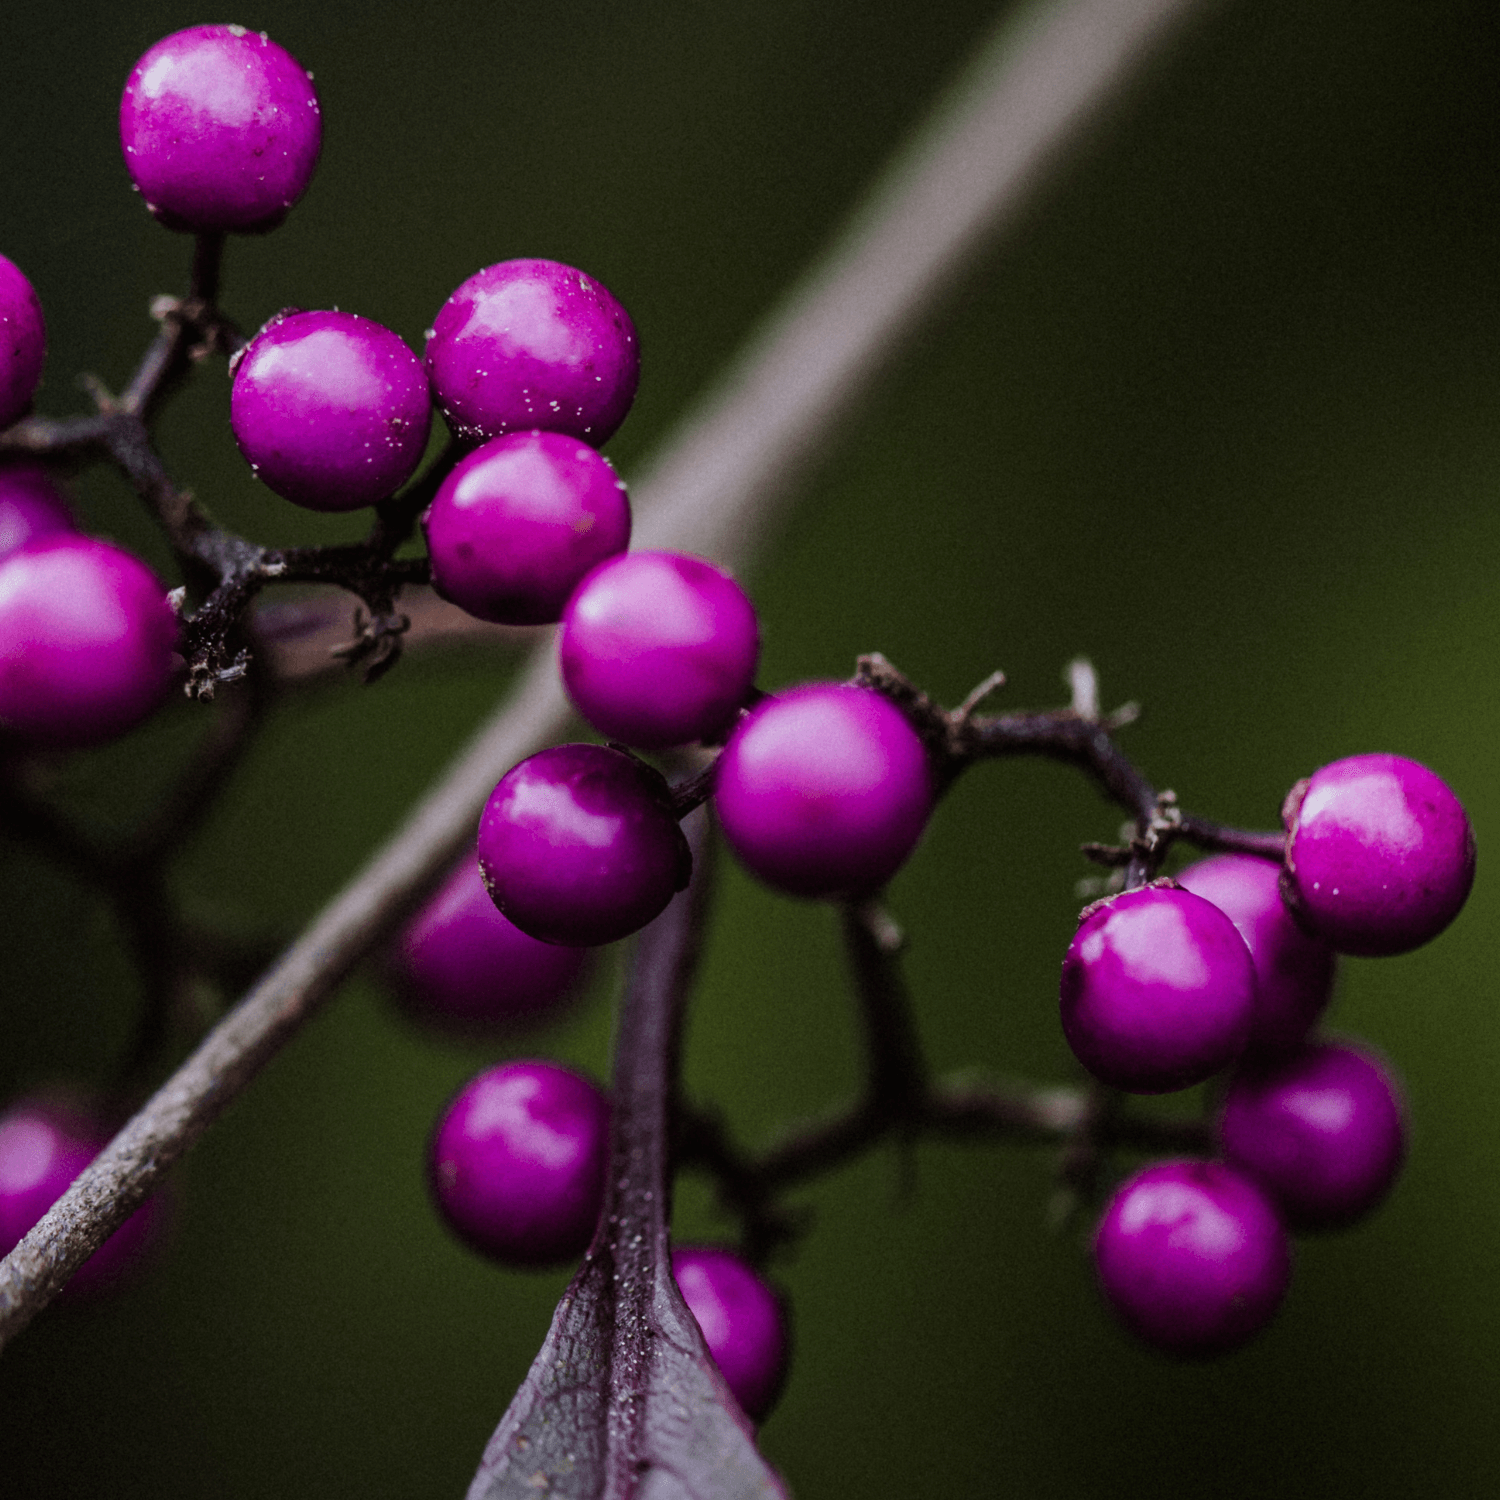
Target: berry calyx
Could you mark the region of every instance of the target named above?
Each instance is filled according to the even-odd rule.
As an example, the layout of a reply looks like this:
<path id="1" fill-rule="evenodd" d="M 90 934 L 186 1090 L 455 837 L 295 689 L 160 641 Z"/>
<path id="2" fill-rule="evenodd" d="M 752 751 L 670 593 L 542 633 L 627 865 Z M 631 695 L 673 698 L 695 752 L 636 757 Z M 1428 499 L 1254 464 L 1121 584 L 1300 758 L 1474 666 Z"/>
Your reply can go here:
<path id="1" fill-rule="evenodd" d="M 706 561 L 677 553 L 647 551 L 613 557 L 587 574 L 566 605 L 559 634 L 559 660 L 564 684 L 578 712 L 602 735 L 642 748 L 660 749 L 704 739 L 724 730 L 751 690 L 759 652 L 759 629 L 752 604 L 732 578 Z"/>
<path id="2" fill-rule="evenodd" d="M 108 1142 L 109 1136 L 88 1108 L 62 1099 L 39 1095 L 15 1101 L 0 1117 L 0 1258 L 9 1253 L 51 1207 Z M 61 1295 L 84 1298 L 108 1291 L 139 1270 L 160 1236 L 165 1206 L 160 1196 L 147 1199 L 76 1271 Z"/>
<path id="3" fill-rule="evenodd" d="M 736 1400 L 752 1421 L 761 1422 L 775 1403 L 786 1373 L 788 1346 L 785 1316 L 779 1296 L 740 1256 L 720 1246 L 680 1247 L 672 1252 L 673 1272 L 684 1299 L 699 1325 L 708 1349 Z"/>
<path id="4" fill-rule="evenodd" d="M 1095 1234 L 1094 1255 L 1100 1290 L 1123 1323 L 1146 1343 L 1174 1355 L 1218 1355 L 1240 1346 L 1269 1322 L 1283 1299 L 1290 1280 L 1290 1247 L 1275 1208 L 1259 1186 L 1234 1168 L 1217 1162 L 1178 1160 L 1150 1165 L 1123 1184 L 1114 1195 Z"/>
<path id="5" fill-rule="evenodd" d="M 919 736 L 896 707 L 876 693 L 846 684 L 813 682 L 763 701 L 737 726 L 716 766 L 715 801 L 727 841 L 746 866 L 766 883 L 788 893 L 810 898 L 872 893 L 892 877 L 915 848 L 931 808 L 931 794 L 925 753 Z"/>
<path id="6" fill-rule="evenodd" d="M 1257 1178 L 1275 1200 L 1294 1229 L 1340 1228 L 1358 1219 L 1385 1198 L 1405 1159 L 1405 1127 L 1398 1088 L 1389 1070 L 1368 1052 L 1344 1042 L 1320 1042 L 1276 1062 L 1239 1072 L 1225 1096 L 1219 1134 L 1227 1159 Z"/>
<path id="7" fill-rule="evenodd" d="M 1298 1046 L 1331 1000 L 1336 967 L 1336 955 L 1327 944 L 1306 934 L 1291 917 L 1280 895 L 1280 866 L 1268 860 L 1240 854 L 1221 854 L 1191 865 L 1175 876 L 1179 885 L 1214 904 L 1231 919 L 1249 949 L 1256 974 L 1256 996 L 1248 1049 L 1264 1053 L 1285 1052 Z"/>
<path id="8" fill-rule="evenodd" d="M 179 31 L 158 42 L 139 59 L 126 84 L 118 116 L 126 167 L 152 214 L 168 228 L 194 232 L 258 232 L 277 227 L 308 186 L 321 149 L 321 115 L 311 76 L 287 51 L 265 36 L 234 25 L 203 25 Z"/>
<path id="9" fill-rule="evenodd" d="M 601 447 L 628 414 L 639 378 L 639 349 L 635 327 L 622 306 L 602 284 L 577 269 L 546 259 L 516 259 L 489 266 L 460 284 L 438 312 L 423 356 L 435 401 L 457 439 L 474 444 L 512 431 L 540 429 L 564 433 Z"/>
<path id="10" fill-rule="evenodd" d="M 0 465 L 0 556 L 4 556 L 30 541 L 55 534 L 76 532 L 76 524 L 66 497 L 41 465 L 21 463 Z"/>
<path id="11" fill-rule="evenodd" d="M 425 380 L 418 359 L 396 334 L 372 320 L 336 310 L 279 314 L 257 334 L 236 363 L 231 398 L 231 425 L 238 445 L 257 476 L 276 493 L 308 509 L 333 513 L 368 506 L 390 496 L 409 478 L 425 450 L 432 415 Z"/>
<path id="12" fill-rule="evenodd" d="M 435 1129 L 429 1159 L 429 1181 L 438 1209 L 451 1228 L 472 1248 L 505 1264 L 521 1267 L 549 1266 L 575 1258 L 587 1248 L 598 1220 L 603 1198 L 608 1145 L 609 1104 L 606 1095 L 588 1077 L 545 1061 L 517 1061 L 492 1068 L 471 1081 L 448 1106 Z"/>
<path id="13" fill-rule="evenodd" d="M 1282 894 L 1299 922 L 1340 952 L 1364 956 L 1388 956 L 1408 952 L 1432 939 L 1452 921 L 1466 900 L 1474 878 L 1475 844 L 1471 825 L 1458 798 L 1436 774 L 1411 759 L 1387 754 L 1366 754 L 1333 762 L 1293 788 L 1282 813 L 1288 831 Z"/>
<path id="14" fill-rule="evenodd" d="M 1061 984 L 1061 1020 L 1068 1042 L 1083 1065 L 1105 1083 L 1135 1093 L 1166 1093 L 1199 1083 L 1235 1060 L 1246 1046 L 1255 1001 L 1255 975 L 1247 947 L 1230 919 L 1211 903 L 1166 881 L 1108 898 L 1087 910 L 1064 959 Z"/>
<path id="15" fill-rule="evenodd" d="M 588 959 L 588 950 L 542 942 L 521 932 L 497 909 L 488 892 L 475 858 L 465 859 L 405 929 L 396 948 L 392 968 L 397 990 L 406 1008 L 414 1017 L 460 1032 L 511 1028 L 537 1022 L 555 1011 L 575 990 Z"/>
<path id="16" fill-rule="evenodd" d="M 158 580 L 146 565 L 124 550 L 98 539 L 66 534 L 40 538 L 0 559 L 0 736 L 29 748 L 76 748 L 109 741 L 135 726 L 162 704 L 177 670 L 178 621 Z"/>
<path id="17" fill-rule="evenodd" d="M 656 771 L 622 751 L 590 744 L 568 744 L 539 752 L 518 764 L 499 781 L 481 816 L 478 839 L 479 865 L 494 903 L 521 931 L 546 942 L 588 947 L 616 940 L 648 924 L 687 883 L 691 870 L 691 854 L 671 807 L 665 782 Z"/>
<path id="18" fill-rule="evenodd" d="M 11 260 L 0 254 L 0 430 L 9 427 L 29 410 L 42 375 L 46 349 L 45 325 L 39 300 L 29 280 Z"/>
<path id="19" fill-rule="evenodd" d="M 575 586 L 594 566 L 628 547 L 632 518 L 624 485 L 608 461 L 579 439 L 554 432 L 528 431 L 495 438 L 464 458 L 444 480 L 423 519 L 436 592 L 477 618 L 513 626 L 557 622 Z"/>

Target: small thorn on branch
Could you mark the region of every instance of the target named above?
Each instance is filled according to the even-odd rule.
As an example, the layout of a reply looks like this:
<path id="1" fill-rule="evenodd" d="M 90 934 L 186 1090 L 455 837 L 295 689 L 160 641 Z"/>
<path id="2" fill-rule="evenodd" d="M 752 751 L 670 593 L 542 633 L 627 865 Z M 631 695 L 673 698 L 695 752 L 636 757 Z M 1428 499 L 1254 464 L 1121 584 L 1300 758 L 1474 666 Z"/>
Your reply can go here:
<path id="1" fill-rule="evenodd" d="M 1071 661 L 1066 668 L 1065 677 L 1070 689 L 1072 711 L 1080 718 L 1092 722 L 1097 722 L 1100 717 L 1098 675 L 1092 663 L 1087 657 L 1078 657 Z"/>

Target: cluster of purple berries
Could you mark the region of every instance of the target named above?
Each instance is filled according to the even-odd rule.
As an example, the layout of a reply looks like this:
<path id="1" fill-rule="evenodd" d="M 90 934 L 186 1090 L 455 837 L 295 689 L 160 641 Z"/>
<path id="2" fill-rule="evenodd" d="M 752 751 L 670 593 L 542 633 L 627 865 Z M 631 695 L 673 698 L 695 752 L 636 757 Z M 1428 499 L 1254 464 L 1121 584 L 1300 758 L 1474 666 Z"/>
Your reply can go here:
<path id="1" fill-rule="evenodd" d="M 1387 1193 L 1405 1158 L 1405 1131 L 1398 1087 L 1386 1065 L 1361 1047 L 1310 1035 L 1331 996 L 1336 953 L 1392 956 L 1436 937 L 1458 913 L 1473 882 L 1475 854 L 1472 830 L 1457 798 L 1432 771 L 1400 756 L 1364 755 L 1333 763 L 1294 788 L 1284 811 L 1287 833 L 1283 865 L 1244 855 L 1219 856 L 1190 867 L 1178 878 L 1126 892 L 1086 911 L 1064 962 L 1061 993 L 1063 1029 L 1078 1058 L 1102 1082 L 1131 1092 L 1158 1093 L 1192 1086 L 1232 1066 L 1217 1125 L 1222 1161 L 1172 1160 L 1151 1165 L 1120 1186 L 1097 1228 L 1095 1254 L 1100 1286 L 1124 1322 L 1151 1344 L 1179 1353 L 1216 1353 L 1237 1346 L 1271 1319 L 1288 1286 L 1291 1264 L 1287 1232 L 1347 1226 Z"/>

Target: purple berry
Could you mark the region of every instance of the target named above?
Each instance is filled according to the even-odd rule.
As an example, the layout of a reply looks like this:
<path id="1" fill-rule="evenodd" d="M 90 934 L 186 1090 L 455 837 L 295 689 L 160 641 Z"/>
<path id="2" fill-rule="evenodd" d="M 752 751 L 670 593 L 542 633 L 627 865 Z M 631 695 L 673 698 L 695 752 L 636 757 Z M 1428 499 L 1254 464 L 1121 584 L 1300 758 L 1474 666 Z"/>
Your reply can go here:
<path id="1" fill-rule="evenodd" d="M 59 1099 L 37 1096 L 17 1101 L 0 1118 L 0 1258 L 9 1253 L 104 1147 L 110 1137 L 87 1110 Z M 165 1200 L 154 1196 L 141 1205 L 82 1265 L 66 1286 L 64 1296 L 86 1297 L 112 1289 L 116 1283 L 136 1272 L 160 1236 Z"/>
<path id="2" fill-rule="evenodd" d="M 63 534 L 37 540 L 0 559 L 0 735 L 32 748 L 75 748 L 109 741 L 135 726 L 161 704 L 176 673 L 177 620 L 160 584 L 144 563 L 105 540 Z"/>
<path id="3" fill-rule="evenodd" d="M 605 287 L 579 270 L 550 260 L 520 259 L 495 264 L 471 276 L 452 294 L 437 315 L 424 355 L 435 401 L 457 438 L 476 443 L 509 432 L 539 428 L 564 433 L 600 446 L 616 431 L 633 402 L 639 375 L 639 352 L 635 328 L 628 314 Z"/>
<path id="4" fill-rule="evenodd" d="M 541 942 L 522 933 L 495 907 L 473 857 L 462 863 L 403 932 L 393 966 L 398 989 L 409 1010 L 420 1018 L 463 1031 L 522 1025 L 544 1018 L 575 990 L 588 958 L 588 950 Z"/>
<path id="5" fill-rule="evenodd" d="M 1475 846 L 1472 829 L 1460 801 L 1440 778 L 1419 763 L 1393 754 L 1367 754 L 1333 762 L 1293 788 L 1282 813 L 1288 832 L 1282 894 L 1299 922 L 1338 951 L 1361 956 L 1387 956 L 1407 952 L 1431 940 L 1451 922 L 1465 902 L 1474 878 Z"/>
<path id="6" fill-rule="evenodd" d="M 498 783 L 481 816 L 478 840 L 479 866 L 495 904 L 520 930 L 546 942 L 579 946 L 603 944 L 625 936 L 649 923 L 687 883 L 692 860 L 659 773 L 621 751 L 590 744 L 568 744 L 539 752 L 518 764 Z"/>
<path id="7" fill-rule="evenodd" d="M 369 319 L 335 310 L 278 314 L 251 342 L 236 363 L 231 398 L 231 424 L 239 447 L 257 475 L 277 494 L 309 509 L 331 512 L 369 506 L 393 494 L 413 472 L 425 449 L 432 417 L 421 365 L 399 336 Z"/>
<path id="8" fill-rule="evenodd" d="M 1220 1127 L 1223 1150 L 1231 1162 L 1255 1176 L 1276 1200 L 1293 1228 L 1327 1228 L 1347 1225 L 1374 1207 L 1386 1195 L 1405 1159 L 1405 1129 L 1398 1087 L 1388 1070 L 1367 1052 L 1344 1043 L 1320 1042 L 1276 1062 L 1239 1073 L 1226 1095 Z"/>
<path id="9" fill-rule="evenodd" d="M 1257 994 L 1248 1047 L 1261 1052 L 1284 1052 L 1299 1045 L 1330 1001 L 1337 962 L 1332 948 L 1302 931 L 1288 913 L 1279 891 L 1280 865 L 1250 855 L 1224 854 L 1193 864 L 1176 876 L 1181 887 L 1213 903 L 1231 919 L 1249 948 L 1256 975 Z"/>
<path id="10" fill-rule="evenodd" d="M 664 552 L 638 552 L 608 559 L 586 577 L 567 604 L 559 637 L 560 670 L 569 695 L 582 716 L 604 736 L 648 749 L 661 749 L 706 738 L 725 730 L 751 690 L 760 647 L 755 611 L 741 588 L 726 574 L 699 558 Z"/>
<path id="11" fill-rule="evenodd" d="M 11 260 L 0 254 L 0 430 L 9 427 L 29 410 L 42 375 L 46 348 L 46 333 L 40 302 L 28 279 Z"/>
<path id="12" fill-rule="evenodd" d="M 787 1340 L 783 1308 L 775 1292 L 736 1254 L 720 1247 L 684 1247 L 672 1251 L 672 1267 L 678 1285 L 703 1334 L 708 1349 L 736 1400 L 753 1421 L 761 1422 L 779 1395 L 787 1364 Z"/>
<path id="13" fill-rule="evenodd" d="M 1165 1093 L 1199 1083 L 1235 1060 L 1246 1046 L 1255 1002 L 1255 975 L 1249 952 L 1231 920 L 1208 901 L 1164 882 L 1126 892 L 1088 908 L 1065 956 L 1061 985 L 1061 1020 L 1069 1045 L 1087 1069 L 1107 1084 L 1136 1093 Z"/>
<path id="14" fill-rule="evenodd" d="M 628 547 L 632 518 L 624 486 L 607 460 L 576 438 L 553 432 L 532 431 L 499 437 L 466 456 L 444 480 L 423 520 L 436 592 L 477 618 L 514 626 L 557 622 L 576 584 L 592 567 Z"/>
<path id="15" fill-rule="evenodd" d="M 311 77 L 289 53 L 265 36 L 234 25 L 203 25 L 170 34 L 145 53 L 130 74 L 120 106 L 120 131 L 127 169 L 151 212 L 169 228 L 194 232 L 267 230 L 279 225 L 307 187 L 317 162 L 321 143 L 321 115 Z"/>
<path id="16" fill-rule="evenodd" d="M 767 884 L 797 896 L 814 897 L 857 895 L 875 891 L 892 877 L 915 848 L 932 804 L 926 758 L 920 738 L 897 708 L 877 693 L 846 684 L 812 683 L 763 701 L 737 726 L 718 762 L 714 798 L 727 840 L 741 860 Z"/>
<path id="17" fill-rule="evenodd" d="M 1290 1247 L 1274 1206 L 1254 1182 L 1229 1165 L 1178 1159 L 1148 1166 L 1116 1191 L 1095 1234 L 1094 1251 L 1100 1289 L 1118 1316 L 1140 1338 L 1159 1349 L 1181 1355 L 1210 1355 L 1226 1352 L 1244 1343 L 1270 1321 L 1286 1293 L 1291 1271 Z"/>
<path id="18" fill-rule="evenodd" d="M 435 1130 L 430 1155 L 430 1184 L 440 1212 L 455 1232 L 475 1250 L 514 1266 L 544 1266 L 571 1260 L 587 1249 L 601 1211 L 608 1146 L 609 1104 L 605 1095 L 589 1078 L 548 1062 L 518 1061 L 495 1067 L 473 1079 L 446 1109 Z"/>
<path id="19" fill-rule="evenodd" d="M 0 557 L 8 554 L 31 540 L 55 534 L 76 532 L 76 525 L 66 498 L 45 469 L 39 464 L 20 463 L 0 465 Z"/>

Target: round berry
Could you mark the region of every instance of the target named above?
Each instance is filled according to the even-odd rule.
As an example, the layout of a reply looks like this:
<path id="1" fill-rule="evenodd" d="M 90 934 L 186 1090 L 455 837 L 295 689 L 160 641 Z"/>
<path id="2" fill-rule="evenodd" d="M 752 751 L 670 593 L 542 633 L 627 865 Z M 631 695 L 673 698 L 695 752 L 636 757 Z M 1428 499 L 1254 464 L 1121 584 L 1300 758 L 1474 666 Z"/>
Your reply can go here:
<path id="1" fill-rule="evenodd" d="M 576 438 L 553 432 L 532 431 L 499 437 L 466 456 L 444 480 L 423 519 L 436 592 L 477 618 L 513 626 L 557 622 L 573 589 L 592 567 L 628 547 L 632 518 L 624 486 L 607 460 Z"/>
<path id="2" fill-rule="evenodd" d="M 1284 1052 L 1299 1045 L 1331 999 L 1336 966 L 1335 954 L 1327 944 L 1306 934 L 1290 917 L 1279 891 L 1280 865 L 1249 855 L 1223 854 L 1190 865 L 1175 878 L 1183 888 L 1213 903 L 1231 919 L 1249 948 L 1256 975 L 1256 1000 L 1248 1048 L 1261 1052 Z"/>
<path id="3" fill-rule="evenodd" d="M 1226 1352 L 1244 1343 L 1270 1321 L 1286 1293 L 1291 1271 L 1290 1247 L 1274 1206 L 1254 1182 L 1230 1166 L 1214 1162 L 1179 1160 L 1153 1164 L 1129 1179 L 1115 1193 L 1095 1234 L 1094 1251 L 1098 1281 L 1106 1300 L 1129 1329 L 1155 1348 L 1181 1355 L 1210 1355 Z"/>
<path id="4" fill-rule="evenodd" d="M 1230 919 L 1210 902 L 1166 882 L 1126 892 L 1088 908 L 1065 956 L 1061 985 L 1062 1025 L 1070 1046 L 1087 1069 L 1107 1084 L 1136 1093 L 1165 1093 L 1198 1084 L 1236 1059 L 1245 1047 L 1255 1003 L 1255 976 L 1248 949 Z"/>
<path id="5" fill-rule="evenodd" d="M 498 783 L 481 816 L 478 840 L 479 867 L 495 904 L 520 930 L 546 942 L 593 946 L 624 937 L 649 923 L 688 882 L 692 857 L 671 807 L 665 782 L 656 771 L 621 751 L 590 744 L 568 744 L 539 752 L 518 764 Z"/>
<path id="6" fill-rule="evenodd" d="M 139 559 L 103 540 L 73 535 L 43 537 L 0 559 L 0 735 L 34 748 L 74 748 L 105 742 L 131 729 L 161 704 L 176 673 L 177 619 L 158 580 Z"/>
<path id="7" fill-rule="evenodd" d="M 27 277 L 5 255 L 0 255 L 0 430 L 9 427 L 29 410 L 42 374 L 46 347 L 45 325 L 39 300 Z"/>
<path id="8" fill-rule="evenodd" d="M 430 1183 L 438 1207 L 452 1229 L 475 1250 L 514 1266 L 546 1266 L 580 1256 L 592 1238 L 603 1200 L 608 1146 L 609 1105 L 605 1095 L 589 1078 L 549 1062 L 517 1061 L 495 1067 L 473 1079 L 454 1099 L 437 1124 L 430 1150 Z"/>
<path id="9" fill-rule="evenodd" d="M 66 498 L 42 465 L 21 463 L 0 465 L 0 557 L 5 555 L 34 539 L 55 534 L 76 532 L 76 525 Z"/>
<path id="10" fill-rule="evenodd" d="M 574 992 L 587 962 L 589 950 L 541 942 L 522 933 L 493 904 L 474 857 L 464 860 L 402 933 L 392 965 L 399 994 L 413 1015 L 460 1031 L 522 1025 L 545 1018 Z"/>
<path id="11" fill-rule="evenodd" d="M 231 425 L 239 447 L 257 475 L 277 494 L 314 511 L 344 511 L 371 505 L 393 494 L 413 472 L 426 446 L 432 413 L 419 360 L 396 334 L 374 321 L 338 310 L 284 313 L 271 321 L 246 348 L 236 364 L 231 397 Z"/>
<path id="12" fill-rule="evenodd" d="M 636 328 L 622 306 L 601 283 L 571 267 L 545 259 L 518 259 L 492 265 L 464 281 L 438 312 L 424 354 L 434 399 L 457 438 L 475 443 L 513 431 L 539 428 L 564 433 L 600 446 L 617 430 L 634 398 L 640 371 Z"/>
<path id="13" fill-rule="evenodd" d="M 807 898 L 871 893 L 890 879 L 910 855 L 922 832 L 932 803 L 926 758 L 920 739 L 900 711 L 877 693 L 846 684 L 812 683 L 763 701 L 737 726 L 717 764 L 715 802 L 728 843 L 752 872 L 777 889 Z"/>
<path id="14" fill-rule="evenodd" d="M 726 729 L 752 687 L 759 651 L 759 634 L 755 611 L 743 591 L 728 575 L 699 558 L 664 552 L 639 552 L 614 557 L 596 567 L 577 588 L 564 611 L 559 639 L 560 672 L 575 707 L 596 730 L 609 738 L 657 750 L 706 738 Z"/>
<path id="15" fill-rule="evenodd" d="M 129 76 L 120 106 L 120 133 L 127 169 L 151 212 L 169 228 L 195 232 L 267 230 L 279 225 L 309 184 L 321 147 L 321 115 L 311 76 L 289 53 L 265 36 L 235 25 L 202 25 L 168 35 L 144 54 Z"/>
<path id="16" fill-rule="evenodd" d="M 1258 1179 L 1279 1204 L 1293 1228 L 1338 1228 L 1362 1216 L 1384 1197 L 1398 1174 L 1405 1157 L 1405 1129 L 1398 1087 L 1388 1070 L 1367 1052 L 1344 1043 L 1321 1042 L 1309 1046 L 1287 1058 L 1239 1073 L 1227 1092 L 1219 1129 L 1225 1156 Z"/>
<path id="17" fill-rule="evenodd" d="M 1367 754 L 1333 762 L 1293 788 L 1282 814 L 1288 833 L 1282 894 L 1302 925 L 1341 952 L 1364 956 L 1387 956 L 1407 952 L 1431 940 L 1451 922 L 1465 902 L 1475 875 L 1475 846 L 1472 828 L 1459 800 L 1441 779 L 1419 763 L 1393 754 Z"/>
<path id="18" fill-rule="evenodd" d="M 762 1421 L 778 1397 L 787 1365 L 787 1338 L 783 1308 L 775 1292 L 745 1261 L 727 1249 L 706 1246 L 678 1248 L 672 1252 L 672 1268 L 682 1295 L 700 1328 L 708 1349 L 736 1400 L 753 1421 Z"/>
<path id="19" fill-rule="evenodd" d="M 39 1096 L 18 1101 L 0 1116 L 0 1258 L 9 1253 L 52 1206 L 108 1142 L 109 1136 L 87 1110 L 62 1101 Z M 158 1196 L 144 1202 L 75 1272 L 62 1295 L 86 1297 L 109 1289 L 138 1270 L 160 1235 L 165 1202 Z"/>

